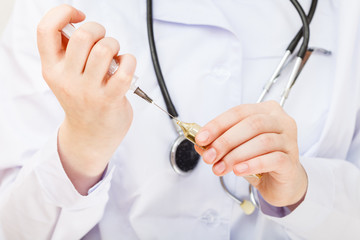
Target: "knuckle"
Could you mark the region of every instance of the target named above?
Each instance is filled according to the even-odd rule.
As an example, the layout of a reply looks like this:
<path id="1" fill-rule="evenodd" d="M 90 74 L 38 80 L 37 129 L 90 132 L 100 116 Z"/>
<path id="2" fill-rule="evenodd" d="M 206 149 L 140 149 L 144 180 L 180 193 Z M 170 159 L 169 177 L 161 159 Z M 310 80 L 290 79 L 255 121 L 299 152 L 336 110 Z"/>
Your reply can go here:
<path id="1" fill-rule="evenodd" d="M 297 124 L 294 118 L 293 118 L 289 116 L 289 122 L 291 127 L 295 129 L 297 129 Z"/>
<path id="2" fill-rule="evenodd" d="M 74 36 L 76 37 L 77 41 L 81 42 L 85 41 L 87 42 L 94 43 L 100 40 L 100 41 L 104 38 L 106 31 L 104 27 L 100 24 L 95 22 L 89 22 L 85 23 L 79 28 L 75 31 Z"/>
<path id="3" fill-rule="evenodd" d="M 231 111 L 233 111 L 235 116 L 240 117 L 244 115 L 244 112 L 247 112 L 247 110 L 249 106 L 248 104 L 243 104 L 238 106 L 237 106 L 231 109 Z"/>
<path id="4" fill-rule="evenodd" d="M 288 158 L 286 153 L 282 152 L 275 152 L 274 164 L 278 166 L 282 165 L 285 161 L 286 162 Z"/>
<path id="5" fill-rule="evenodd" d="M 107 41 L 110 43 L 114 50 L 115 52 L 115 49 L 117 53 L 120 49 L 120 45 L 118 41 L 114 38 L 110 37 L 106 37 Z"/>
<path id="6" fill-rule="evenodd" d="M 104 38 L 97 43 L 104 46 L 102 47 L 108 48 L 108 51 L 109 49 L 114 56 L 120 49 L 120 45 L 119 42 L 115 39 L 111 37 L 106 37 Z"/>
<path id="7" fill-rule="evenodd" d="M 118 81 L 126 83 L 129 82 L 131 82 L 132 78 L 132 75 L 129 73 L 119 68 L 117 72 L 118 73 L 112 76 L 118 80 Z"/>
<path id="8" fill-rule="evenodd" d="M 105 33 L 106 30 L 104 26 L 97 22 L 89 22 L 87 23 L 93 27 L 93 28 L 97 28 L 100 32 Z"/>
<path id="9" fill-rule="evenodd" d="M 45 81 L 49 84 L 49 83 L 54 81 L 55 78 L 56 80 L 59 71 L 59 67 L 55 65 L 49 66 L 48 64 L 42 63 L 41 72 L 43 77 Z"/>
<path id="10" fill-rule="evenodd" d="M 44 81 L 45 80 L 48 85 L 53 85 L 51 84 L 53 81 L 53 75 L 54 75 L 51 70 L 50 72 L 48 69 L 42 68 L 42 72 L 41 70 Z"/>
<path id="11" fill-rule="evenodd" d="M 250 119 L 249 120 L 249 125 L 250 129 L 254 131 L 254 132 L 258 132 L 262 130 L 264 128 L 265 122 L 263 118 L 259 116 L 254 116 Z"/>
<path id="12" fill-rule="evenodd" d="M 53 10 L 56 11 L 61 11 L 63 16 L 66 16 L 71 17 L 77 14 L 78 10 L 74 7 L 68 4 L 64 4 L 66 3 L 59 5 L 58 7 Z"/>
<path id="13" fill-rule="evenodd" d="M 94 104 L 95 104 L 93 100 L 94 98 L 93 94 L 90 93 L 90 91 L 84 91 L 82 95 L 82 102 L 87 106 L 94 106 Z M 98 98 L 97 101 L 98 99 L 98 104 L 100 104 L 101 106 L 102 99 Z"/>
<path id="14" fill-rule="evenodd" d="M 277 101 L 273 100 L 270 100 L 265 102 L 259 103 L 262 104 L 263 108 L 270 112 L 271 113 L 276 114 L 284 112 L 283 109 Z"/>
<path id="15" fill-rule="evenodd" d="M 77 41 L 82 42 L 87 42 L 94 41 L 94 37 L 92 33 L 91 32 L 84 29 L 84 28 L 80 28 L 76 30 L 74 34 L 74 39 L 77 39 Z"/>
<path id="16" fill-rule="evenodd" d="M 281 119 L 283 123 L 284 131 L 285 129 L 288 133 L 290 130 L 290 133 L 295 133 L 296 135 L 297 129 L 297 124 L 295 120 L 295 119 L 288 115 L 286 115 L 281 118 Z"/>
<path id="17" fill-rule="evenodd" d="M 269 134 L 263 134 L 259 136 L 259 140 L 261 145 L 265 148 L 270 148 L 274 146 L 275 141 L 273 137 Z"/>
<path id="18" fill-rule="evenodd" d="M 42 22 L 40 22 L 37 27 L 37 36 L 40 37 L 44 36 L 49 30 L 47 26 Z"/>
<path id="19" fill-rule="evenodd" d="M 66 83 L 62 84 L 61 84 L 57 86 L 61 93 L 66 96 L 69 97 L 73 95 L 73 91 L 72 87 L 68 84 L 64 84 Z"/>
<path id="20" fill-rule="evenodd" d="M 57 26 L 51 26 L 51 24 L 49 24 L 47 20 L 49 16 L 56 12 L 61 13 L 66 16 L 71 16 L 74 12 L 78 11 L 75 8 L 67 4 L 62 4 L 52 9 L 42 18 L 37 27 L 37 32 L 38 36 L 40 36 L 45 34 L 50 30 Z"/>
<path id="21" fill-rule="evenodd" d="M 59 7 L 65 14 L 69 16 L 73 14 L 75 14 L 75 13 L 77 10 L 73 7 L 71 5 L 65 4 L 60 5 Z"/>
<path id="22" fill-rule="evenodd" d="M 107 45 L 102 43 L 98 43 L 94 49 L 93 48 L 93 53 L 95 56 L 102 57 L 106 57 L 114 55 L 113 50 Z"/>
<path id="23" fill-rule="evenodd" d="M 217 119 L 215 119 L 211 121 L 208 125 L 207 129 L 211 129 L 212 132 L 216 132 L 216 133 L 220 131 L 222 125 L 220 121 Z"/>
<path id="24" fill-rule="evenodd" d="M 253 170 L 254 169 L 256 169 L 260 172 L 265 172 L 266 170 L 266 165 L 263 159 L 261 158 L 257 160 L 253 167 L 252 165 Z"/>
<path id="25" fill-rule="evenodd" d="M 51 76 L 51 75 L 49 70 L 43 67 L 42 66 L 41 72 L 44 79 L 46 80 L 52 77 Z"/>
<path id="26" fill-rule="evenodd" d="M 66 12 L 69 13 L 73 12 L 73 11 L 76 9 L 71 6 L 67 4 L 64 3 L 58 6 L 60 7 L 57 8 L 61 9 Z"/>
<path id="27" fill-rule="evenodd" d="M 99 34 L 101 34 L 105 35 L 106 30 L 104 26 L 96 22 L 90 21 L 91 22 L 87 22 L 82 25 L 79 29 L 85 29 L 93 31 Z"/>
<path id="28" fill-rule="evenodd" d="M 268 106 L 275 109 L 279 108 L 280 110 L 281 107 L 279 103 L 277 101 L 273 100 L 268 100 L 270 101 L 265 102 Z"/>
<path id="29" fill-rule="evenodd" d="M 123 57 L 126 57 L 128 61 L 132 61 L 134 64 L 135 66 L 137 64 L 137 60 L 136 60 L 135 56 L 134 56 L 131 54 L 124 54 Z"/>
<path id="30" fill-rule="evenodd" d="M 117 74 L 112 75 L 110 79 L 112 80 L 110 80 L 113 84 L 112 83 L 112 88 L 115 92 L 119 93 L 122 93 L 129 88 L 130 85 L 132 80 L 132 75 L 129 74 L 125 72 L 120 69 L 118 69 L 116 73 Z M 112 95 L 109 95 L 109 97 L 112 97 Z"/>
<path id="31" fill-rule="evenodd" d="M 213 145 L 218 151 L 225 151 L 231 149 L 232 145 L 230 140 L 225 136 L 223 136 L 219 138 L 213 143 Z"/>
<path id="32" fill-rule="evenodd" d="M 237 163 L 237 159 L 232 156 L 232 154 L 226 154 L 226 155 L 222 157 L 219 161 L 224 161 L 222 162 L 226 163 L 227 166 L 232 167 Z"/>

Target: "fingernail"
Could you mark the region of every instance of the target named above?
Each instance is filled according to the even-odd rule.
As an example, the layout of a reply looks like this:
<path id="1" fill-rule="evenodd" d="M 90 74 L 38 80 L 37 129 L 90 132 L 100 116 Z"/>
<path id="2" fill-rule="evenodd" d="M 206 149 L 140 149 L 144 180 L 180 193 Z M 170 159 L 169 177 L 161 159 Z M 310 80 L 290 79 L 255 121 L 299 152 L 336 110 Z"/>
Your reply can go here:
<path id="1" fill-rule="evenodd" d="M 214 166 L 214 171 L 216 174 L 220 174 L 224 172 L 226 168 L 226 166 L 224 162 L 222 161 L 221 161 Z"/>
<path id="2" fill-rule="evenodd" d="M 196 135 L 196 140 L 198 140 L 200 142 L 204 142 L 208 140 L 209 136 L 209 132 L 207 131 L 204 131 L 200 132 L 200 133 Z"/>
<path id="3" fill-rule="evenodd" d="M 205 151 L 203 155 L 203 159 L 206 163 L 211 164 L 215 161 L 216 156 L 216 152 L 214 148 L 210 148 L 209 150 Z"/>
<path id="4" fill-rule="evenodd" d="M 239 164 L 235 166 L 235 170 L 239 173 L 246 172 L 244 171 L 248 170 L 249 167 L 248 166 L 246 163 L 241 163 L 243 164 Z"/>

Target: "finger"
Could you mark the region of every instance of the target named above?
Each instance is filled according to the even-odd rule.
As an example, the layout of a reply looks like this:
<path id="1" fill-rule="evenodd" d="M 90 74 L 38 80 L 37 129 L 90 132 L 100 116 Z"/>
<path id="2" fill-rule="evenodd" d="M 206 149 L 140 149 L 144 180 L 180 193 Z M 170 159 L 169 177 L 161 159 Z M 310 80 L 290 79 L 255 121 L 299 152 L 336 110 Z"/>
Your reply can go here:
<path id="1" fill-rule="evenodd" d="M 85 20 L 85 14 L 69 5 L 64 4 L 50 10 L 42 19 L 38 25 L 37 30 L 37 39 L 38 47 L 41 58 L 43 64 L 49 64 L 49 65 L 57 63 L 64 54 L 64 50 L 62 44 L 62 39 L 61 30 L 69 23 L 76 23 Z"/>
<path id="2" fill-rule="evenodd" d="M 286 147 L 286 143 L 283 137 L 283 135 L 274 133 L 266 133 L 257 136 L 234 149 L 226 155 L 213 166 L 213 170 L 216 175 L 224 175 L 231 171 L 232 171 L 233 166 L 241 162 L 263 155 L 273 152 L 279 151 L 287 153 Z M 225 168 L 221 168 L 218 166 L 225 166 Z"/>
<path id="3" fill-rule="evenodd" d="M 282 126 L 279 122 L 279 117 L 267 114 L 255 114 L 248 117 L 239 122 L 229 129 L 214 141 L 208 146 L 207 150 L 216 153 L 214 154 L 208 154 L 206 151 L 203 156 L 203 160 L 208 164 L 212 164 L 222 158 L 229 152 L 236 147 L 253 138 L 258 135 L 265 133 L 282 133 Z"/>
<path id="4" fill-rule="evenodd" d="M 100 86 L 103 82 L 105 77 L 108 72 L 110 64 L 119 51 L 120 47 L 118 41 L 110 37 L 106 37 L 98 41 L 94 46 L 91 51 L 85 67 L 84 74 L 87 79 L 91 79 L 96 80 L 96 85 Z"/>
<path id="5" fill-rule="evenodd" d="M 106 83 L 106 91 L 109 96 L 124 96 L 129 89 L 132 81 L 136 66 L 136 60 L 134 56 L 129 54 L 127 54 L 116 57 L 116 61 L 120 64 L 116 72 L 110 77 Z"/>
<path id="6" fill-rule="evenodd" d="M 238 176 L 248 176 L 263 173 L 278 171 L 283 168 L 285 169 L 286 162 L 289 162 L 288 156 L 286 153 L 279 151 L 275 151 L 277 152 L 272 152 L 268 154 L 263 155 L 237 164 L 233 166 L 233 172 Z"/>
<path id="7" fill-rule="evenodd" d="M 233 108 L 227 111 L 214 119 L 204 126 L 199 132 L 196 137 L 196 143 L 201 146 L 206 146 L 208 145 L 217 138 L 230 128 L 247 117 L 254 114 L 263 114 L 268 113 L 275 110 L 274 109 L 281 108 L 279 104 L 274 101 L 265 102 L 256 104 L 244 104 Z"/>
<path id="8" fill-rule="evenodd" d="M 106 32 L 104 27 L 97 23 L 93 22 L 89 22 L 84 24 L 75 31 L 71 37 L 67 46 L 65 57 L 66 59 L 66 67 L 74 72 L 81 73 L 83 72 L 88 58 L 93 50 L 96 50 L 95 54 L 99 54 L 99 46 L 95 48 L 98 41 L 104 38 Z M 98 60 L 102 58 L 98 58 L 97 61 L 100 65 L 103 62 Z M 100 48 L 103 45 L 108 46 L 105 44 L 100 44 Z"/>
<path id="9" fill-rule="evenodd" d="M 203 147 L 201 147 L 196 144 L 194 144 L 194 147 L 196 151 L 199 155 L 203 155 L 203 154 L 207 149 Z"/>

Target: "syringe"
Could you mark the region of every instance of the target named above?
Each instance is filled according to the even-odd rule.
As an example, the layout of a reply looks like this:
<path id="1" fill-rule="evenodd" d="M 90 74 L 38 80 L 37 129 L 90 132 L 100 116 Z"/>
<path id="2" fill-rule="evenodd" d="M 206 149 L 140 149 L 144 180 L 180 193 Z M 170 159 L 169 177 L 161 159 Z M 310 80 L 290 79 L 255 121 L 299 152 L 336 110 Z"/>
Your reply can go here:
<path id="1" fill-rule="evenodd" d="M 148 102 L 153 104 L 167 114 L 173 119 L 180 121 L 175 117 L 173 116 L 154 102 L 143 90 L 138 87 L 137 83 L 138 77 L 134 74 L 133 79 L 131 85 L 129 90 L 130 90 L 135 94 L 142 98 Z M 68 40 L 76 30 L 76 28 L 71 24 L 67 24 L 62 30 L 62 33 Z M 117 63 L 113 58 L 110 65 L 110 66 L 108 70 L 108 73 L 110 76 L 114 74 L 118 68 L 119 65 Z"/>
<path id="2" fill-rule="evenodd" d="M 195 139 L 196 134 L 197 134 L 201 127 L 201 126 L 195 123 L 186 123 L 181 121 L 167 111 L 162 108 L 158 105 L 141 89 L 140 89 L 136 83 L 138 79 L 139 78 L 135 75 L 134 74 L 133 79 L 131 85 L 129 90 L 130 90 L 135 94 L 142 98 L 148 102 L 155 105 L 158 108 L 164 112 L 177 122 L 175 123 L 178 124 L 181 128 L 186 138 L 193 143 L 196 144 Z M 67 24 L 62 30 L 62 33 L 68 40 L 76 30 L 76 28 L 71 24 Z M 118 68 L 118 65 L 114 59 L 112 59 L 110 66 L 108 70 L 108 73 L 110 76 L 114 74 Z M 252 175 L 258 178 L 262 177 L 261 176 L 261 174 Z M 204 149 L 206 148 L 204 147 L 199 146 Z"/>

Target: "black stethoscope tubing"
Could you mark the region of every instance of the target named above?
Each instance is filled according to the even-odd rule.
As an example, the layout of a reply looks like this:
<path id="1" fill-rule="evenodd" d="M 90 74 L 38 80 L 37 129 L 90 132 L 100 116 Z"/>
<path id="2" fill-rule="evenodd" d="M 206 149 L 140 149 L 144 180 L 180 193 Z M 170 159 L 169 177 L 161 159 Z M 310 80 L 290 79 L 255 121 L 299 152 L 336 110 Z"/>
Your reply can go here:
<path id="1" fill-rule="evenodd" d="M 161 69 L 157 53 L 156 48 L 154 37 L 153 25 L 152 4 L 152 0 L 147 0 L 147 27 L 149 44 L 153 65 L 158 83 L 163 97 L 168 111 L 172 116 L 177 117 L 178 117 L 178 114 L 172 101 L 169 93 L 167 89 L 163 75 Z"/>
<path id="2" fill-rule="evenodd" d="M 148 37 L 152 61 L 158 83 L 160 87 L 168 112 L 173 116 L 178 118 L 178 114 L 168 92 L 163 75 L 161 69 L 157 53 L 156 48 L 154 37 L 153 25 L 152 6 L 152 0 L 147 0 L 147 25 Z M 311 22 L 315 13 L 317 5 L 318 0 L 312 0 L 310 9 L 308 15 L 306 15 L 303 9 L 297 0 L 290 0 L 293 5 L 297 11 L 301 19 L 303 25 L 289 44 L 286 51 L 289 55 L 293 53 L 297 46 L 300 40 L 303 39 L 302 44 L 297 54 L 298 62 L 303 60 L 307 51 L 310 37 L 310 30 L 309 25 Z M 243 201 L 230 192 L 227 188 L 222 177 L 220 177 L 220 182 L 224 189 L 227 193 L 232 198 L 241 205 Z M 290 81 L 290 85 L 289 90 L 294 84 L 301 69 L 295 66 L 294 71 L 295 78 Z M 258 206 L 253 193 L 252 186 L 249 187 L 250 198 L 251 202 L 256 206 Z"/>
<path id="3" fill-rule="evenodd" d="M 160 65 L 159 60 L 157 53 L 156 46 L 154 38 L 153 21 L 152 6 L 152 0 L 147 0 L 147 17 L 146 15 L 147 22 L 147 26 L 148 38 L 152 61 L 158 83 L 166 105 L 168 111 L 173 117 L 178 117 L 178 114 L 167 89 Z M 301 6 L 297 0 L 290 0 L 296 9 L 301 18 L 303 26 L 297 33 L 296 35 L 288 45 L 287 50 L 291 53 L 293 52 L 301 39 L 302 38 L 304 39 L 301 47 L 298 53 L 298 57 L 303 59 L 307 50 L 310 36 L 309 24 L 312 20 L 315 12 L 317 4 L 317 0 L 312 0 L 311 6 L 308 15 L 306 16 Z"/>

